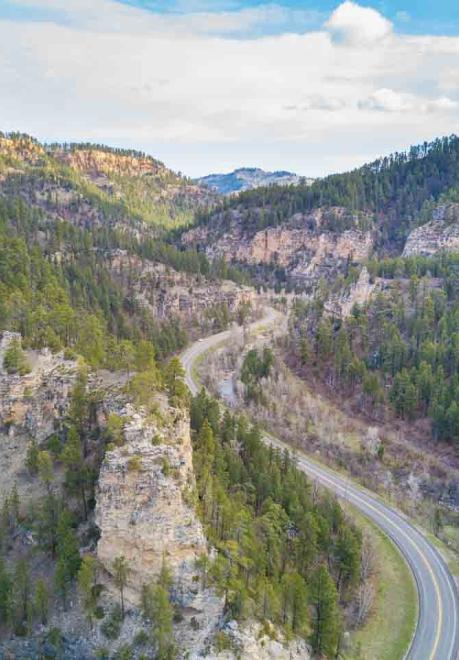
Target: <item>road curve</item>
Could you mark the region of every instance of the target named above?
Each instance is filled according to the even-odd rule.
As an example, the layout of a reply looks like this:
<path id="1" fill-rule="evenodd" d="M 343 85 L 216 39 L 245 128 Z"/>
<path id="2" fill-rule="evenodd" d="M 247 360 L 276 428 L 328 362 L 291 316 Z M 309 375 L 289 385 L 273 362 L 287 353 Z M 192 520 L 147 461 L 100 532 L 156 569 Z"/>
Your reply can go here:
<path id="1" fill-rule="evenodd" d="M 402 514 L 390 507 L 375 495 L 339 474 L 310 460 L 302 453 L 296 453 L 298 467 L 321 484 L 355 506 L 382 529 L 395 542 L 411 568 L 416 581 L 419 600 L 419 610 L 417 626 L 414 632 L 411 645 L 405 656 L 405 660 L 459 660 L 459 596 L 455 582 L 445 562 L 437 550 L 421 532 Z M 185 380 L 192 393 L 196 394 L 200 387 L 193 374 L 193 366 L 198 358 L 211 348 L 231 340 L 237 334 L 242 335 L 242 328 L 237 328 L 208 337 L 193 344 L 180 356 L 185 372 Z M 265 317 L 248 328 L 255 331 L 264 326 L 280 323 L 283 317 L 272 309 L 268 309 Z M 286 445 L 269 434 L 265 434 L 265 442 L 284 449 Z"/>

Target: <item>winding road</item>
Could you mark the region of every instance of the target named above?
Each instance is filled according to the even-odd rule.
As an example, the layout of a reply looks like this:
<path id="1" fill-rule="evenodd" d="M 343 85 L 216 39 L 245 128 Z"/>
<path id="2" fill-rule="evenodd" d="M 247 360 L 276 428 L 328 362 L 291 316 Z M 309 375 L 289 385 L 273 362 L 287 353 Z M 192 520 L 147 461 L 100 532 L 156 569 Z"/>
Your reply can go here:
<path id="1" fill-rule="evenodd" d="M 459 660 L 459 595 L 454 579 L 441 555 L 425 535 L 402 514 L 389 506 L 374 494 L 339 474 L 308 459 L 304 453 L 296 453 L 298 467 L 315 480 L 352 504 L 381 528 L 397 545 L 410 567 L 416 581 L 419 600 L 418 619 L 410 647 L 405 656 L 405 660 Z M 186 383 L 193 394 L 197 394 L 200 387 L 194 376 L 193 367 L 199 357 L 217 345 L 229 342 L 238 334 L 242 337 L 242 328 L 236 328 L 208 337 L 193 344 L 180 356 L 185 372 Z M 256 331 L 267 326 L 282 322 L 282 316 L 273 310 L 268 308 L 265 318 L 249 326 L 249 330 Z M 288 446 L 269 434 L 265 434 L 264 441 L 281 449 Z"/>

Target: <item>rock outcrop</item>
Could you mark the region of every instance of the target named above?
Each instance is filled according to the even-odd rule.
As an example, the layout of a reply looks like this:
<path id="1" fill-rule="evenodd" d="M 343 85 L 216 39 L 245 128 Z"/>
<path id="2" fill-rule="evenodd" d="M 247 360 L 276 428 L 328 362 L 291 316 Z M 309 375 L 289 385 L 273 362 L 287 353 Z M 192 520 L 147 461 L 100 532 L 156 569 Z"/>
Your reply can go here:
<path id="1" fill-rule="evenodd" d="M 3 368 L 3 356 L 11 341 L 21 337 L 16 333 L 4 332 L 0 340 L 0 462 L 2 469 L 1 490 L 7 491 L 16 483 L 22 499 L 34 494 L 36 487 L 31 482 L 25 468 L 27 449 L 32 438 L 40 445 L 58 429 L 68 409 L 70 398 L 76 375 L 76 362 L 63 359 L 62 354 L 52 354 L 47 348 L 40 351 L 28 351 L 27 358 L 32 370 L 25 375 L 6 373 Z"/>
<path id="2" fill-rule="evenodd" d="M 177 271 L 162 264 L 146 261 L 123 250 L 116 250 L 106 255 L 114 278 L 134 293 L 139 304 L 146 309 L 157 319 L 170 319 L 178 316 L 186 322 L 195 317 L 202 319 L 204 313 L 217 305 L 226 305 L 229 312 L 233 314 L 244 304 L 256 306 L 258 298 L 256 292 L 252 287 L 238 285 L 230 280 L 212 282 L 199 276 Z"/>
<path id="3" fill-rule="evenodd" d="M 452 252 L 459 252 L 459 203 L 451 203 L 449 204 L 443 204 L 437 207 L 434 212 L 431 221 L 413 230 L 409 235 L 403 251 L 403 256 L 412 256 L 417 255 L 426 256 L 430 256 L 444 250 Z"/>
<path id="4" fill-rule="evenodd" d="M 193 507 L 194 478 L 189 420 L 183 412 L 168 408 L 163 402 L 161 411 L 150 419 L 129 405 L 119 412 L 125 419 L 124 433 L 125 443 L 107 452 L 101 468 L 96 498 L 96 523 L 101 531 L 97 549 L 97 557 L 108 572 L 112 574 L 114 558 L 124 556 L 129 564 L 128 595 L 132 602 L 138 602 L 142 586 L 157 577 L 165 560 L 172 573 L 177 601 L 184 605 L 191 604 L 199 589 L 195 561 L 201 554 L 207 554 L 207 544 L 203 529 Z"/>
<path id="5" fill-rule="evenodd" d="M 269 629 L 256 622 L 251 622 L 241 625 L 234 621 L 230 621 L 224 628 L 222 632 L 226 637 L 231 649 L 219 652 L 211 651 L 206 657 L 210 660 L 232 660 L 237 657 L 246 660 L 308 660 L 311 654 L 310 649 L 304 639 L 297 637 L 289 639 L 277 629 L 269 625 Z"/>
<path id="6" fill-rule="evenodd" d="M 229 218 L 223 215 L 209 225 L 197 227 L 184 234 L 182 239 L 185 245 L 204 249 L 210 259 L 223 257 L 229 262 L 238 262 L 256 266 L 261 264 L 284 268 L 288 276 L 295 282 L 305 284 L 312 283 L 335 272 L 346 262 L 360 263 L 367 259 L 373 247 L 373 234 L 369 231 L 364 231 L 358 228 L 358 218 L 347 217 L 344 209 L 318 209 L 308 214 L 295 214 L 288 223 L 253 232 L 250 228 L 244 227 L 236 210 Z M 345 220 L 347 225 L 355 225 L 341 231 L 332 231 L 327 227 L 331 216 L 338 222 Z"/>
<path id="7" fill-rule="evenodd" d="M 350 286 L 348 290 L 341 294 L 330 298 L 324 305 L 325 312 L 332 316 L 344 319 L 350 316 L 355 305 L 363 305 L 368 302 L 374 292 L 379 286 L 377 282 L 371 282 L 367 268 L 363 267 L 360 273 L 358 280 Z"/>
<path id="8" fill-rule="evenodd" d="M 129 155 L 122 153 L 116 153 L 112 151 L 106 151 L 95 148 L 82 148 L 80 149 L 67 150 L 59 149 L 53 152 L 56 158 L 66 165 L 76 170 L 92 176 L 96 176 L 102 173 L 132 176 L 141 176 L 145 175 L 158 176 L 164 178 L 173 176 L 173 173 L 157 160 L 143 155 Z"/>

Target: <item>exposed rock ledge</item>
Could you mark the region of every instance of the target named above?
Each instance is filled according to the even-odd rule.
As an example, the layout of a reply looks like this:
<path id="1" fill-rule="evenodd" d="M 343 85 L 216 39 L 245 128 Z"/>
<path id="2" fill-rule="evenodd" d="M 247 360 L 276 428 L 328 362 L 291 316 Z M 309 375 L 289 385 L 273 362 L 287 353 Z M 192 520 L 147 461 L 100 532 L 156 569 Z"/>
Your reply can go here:
<path id="1" fill-rule="evenodd" d="M 241 626 L 235 621 L 230 621 L 223 630 L 232 647 L 229 651 L 211 652 L 205 656 L 210 660 L 232 660 L 236 657 L 246 660 L 307 660 L 310 656 L 310 650 L 306 642 L 297 636 L 288 641 L 278 629 L 271 628 L 273 636 L 269 635 L 266 629 L 260 623 L 251 622 Z"/>
<path id="2" fill-rule="evenodd" d="M 97 549 L 98 558 L 110 574 L 114 559 L 122 554 L 128 562 L 130 569 L 127 596 L 134 604 L 138 602 L 142 586 L 151 582 L 160 572 L 164 557 L 171 571 L 176 587 L 176 599 L 183 605 L 190 604 L 198 591 L 199 583 L 196 579 L 195 560 L 208 550 L 203 528 L 189 499 L 195 485 L 193 469 L 189 419 L 183 412 L 168 408 L 163 402 L 163 410 L 151 420 L 128 405 L 121 413 L 127 419 L 124 430 L 125 444 L 107 453 L 101 469 L 96 500 L 96 522 L 101 534 Z"/>
<path id="3" fill-rule="evenodd" d="M 443 250 L 459 252 L 459 204 L 451 203 L 441 205 L 436 208 L 433 214 L 431 221 L 421 226 L 416 228 L 409 234 L 403 253 L 405 257 L 417 255 L 430 256 Z"/>

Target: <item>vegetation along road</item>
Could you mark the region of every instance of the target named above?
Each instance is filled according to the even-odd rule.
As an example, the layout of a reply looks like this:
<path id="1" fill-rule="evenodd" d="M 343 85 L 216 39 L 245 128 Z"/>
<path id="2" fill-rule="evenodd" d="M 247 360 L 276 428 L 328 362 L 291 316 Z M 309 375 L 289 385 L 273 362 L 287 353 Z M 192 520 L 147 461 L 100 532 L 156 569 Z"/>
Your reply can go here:
<path id="1" fill-rule="evenodd" d="M 405 657 L 410 660 L 456 660 L 459 656 L 459 596 L 455 582 L 445 562 L 437 550 L 419 530 L 403 515 L 386 504 L 375 495 L 339 474 L 310 460 L 303 454 L 298 454 L 298 466 L 313 479 L 351 503 L 377 524 L 397 545 L 411 568 L 416 581 L 419 599 L 419 614 L 411 645 Z M 193 372 L 193 366 L 204 353 L 220 344 L 231 340 L 235 332 L 242 332 L 240 328 L 236 330 L 228 330 L 206 338 L 195 343 L 182 354 L 181 359 L 186 372 L 186 382 L 192 393 L 197 394 L 200 387 Z M 250 330 L 256 330 L 264 326 L 279 322 L 280 315 L 272 309 L 268 309 L 264 318 L 250 326 Z M 285 444 L 265 433 L 265 441 L 279 448 L 285 448 Z"/>

